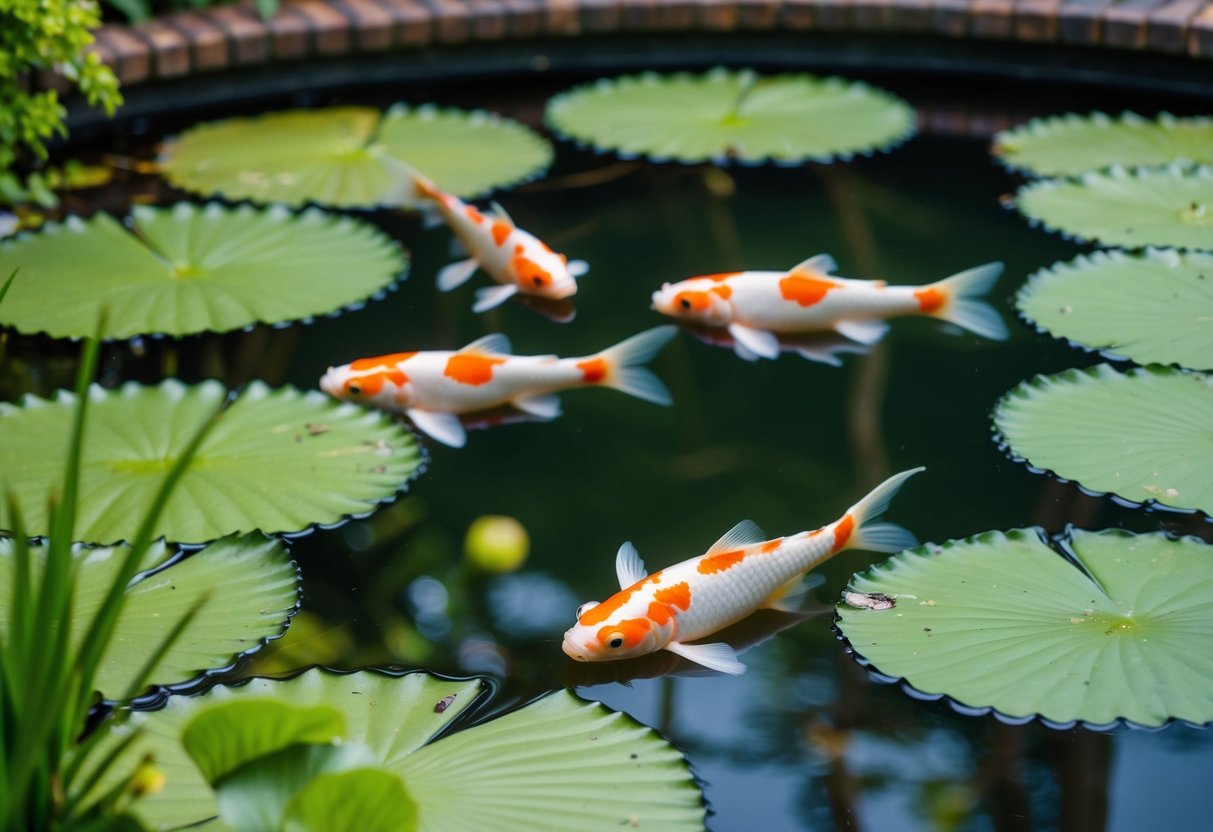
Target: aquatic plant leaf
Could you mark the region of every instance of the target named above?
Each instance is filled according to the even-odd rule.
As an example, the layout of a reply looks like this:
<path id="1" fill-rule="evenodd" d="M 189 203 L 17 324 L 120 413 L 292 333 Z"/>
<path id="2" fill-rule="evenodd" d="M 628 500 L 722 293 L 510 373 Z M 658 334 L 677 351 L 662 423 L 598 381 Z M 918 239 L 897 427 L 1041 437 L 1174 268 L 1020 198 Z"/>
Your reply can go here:
<path id="1" fill-rule="evenodd" d="M 1072 176 L 1113 166 L 1154 166 L 1180 162 L 1196 164 L 1213 164 L 1213 119 L 1206 117 L 1176 117 L 1168 113 L 1161 113 L 1157 119 L 1147 119 L 1131 112 L 1125 112 L 1117 119 L 1098 111 L 1086 116 L 1072 113 L 1048 118 L 1038 118 L 1016 128 L 998 133 L 993 140 L 993 152 L 1009 167 L 1040 176 Z"/>
<path id="2" fill-rule="evenodd" d="M 253 381 L 223 414 L 187 467 L 154 533 L 175 542 L 200 543 L 238 532 L 292 533 L 367 513 L 396 495 L 421 468 L 422 454 L 412 434 L 384 414 L 335 401 L 317 391 L 302 392 L 293 388 L 274 389 Z M 152 388 L 130 383 L 116 390 L 91 389 L 93 400 L 85 433 L 76 535 L 82 541 L 105 543 L 132 539 L 143 508 L 148 504 L 166 471 L 197 429 L 227 397 L 226 388 L 213 380 L 189 387 L 172 379 Z M 19 499 L 30 534 L 47 533 L 45 496 L 59 479 L 65 457 L 73 396 L 65 393 L 50 401 L 27 395 L 18 406 L 0 403 L 0 492 L 12 489 Z M 0 528 L 8 525 L 7 508 L 0 508 Z"/>
<path id="3" fill-rule="evenodd" d="M 340 711 L 328 705 L 301 706 L 278 700 L 247 698 L 221 704 L 205 710 L 189 722 L 182 733 L 181 742 L 205 779 L 213 785 L 255 759 L 298 744 L 332 744 L 343 739 L 345 732 L 345 720 Z"/>
<path id="4" fill-rule="evenodd" d="M 137 729 L 140 734 L 96 786 L 97 794 L 113 786 L 134 763 L 151 751 L 166 779 L 164 789 L 138 800 L 133 811 L 149 828 L 175 828 L 216 816 L 216 797 L 181 744 L 182 731 L 191 720 L 216 704 L 253 699 L 279 698 L 298 706 L 329 706 L 339 711 L 346 720 L 345 745 L 369 748 L 372 759 L 389 770 L 449 725 L 477 699 L 484 687 L 479 680 L 448 680 L 417 672 L 400 675 L 364 671 L 345 675 L 314 668 L 288 680 L 256 678 L 235 686 L 216 686 L 198 697 L 173 696 L 162 710 L 136 713 L 105 740 L 109 748 Z"/>
<path id="5" fill-rule="evenodd" d="M 411 205 L 409 176 L 401 161 L 424 173 L 443 188 L 464 197 L 473 197 L 532 178 L 551 164 L 551 148 L 542 138 L 520 123 L 485 112 L 423 106 L 414 108 L 398 105 L 384 112 L 364 106 L 275 112 L 196 125 L 166 145 L 161 162 L 164 175 L 179 189 L 231 199 L 298 206 L 310 202 L 338 208 Z"/>
<path id="6" fill-rule="evenodd" d="M 1199 510 L 1213 515 L 1213 378 L 1207 375 L 1154 367 L 1120 373 L 1105 364 L 1082 370 L 1070 370 L 1054 376 L 1039 376 L 1016 387 L 1000 400 L 994 411 L 994 423 L 1012 453 L 1037 469 L 1047 469 L 1094 492 L 1110 492 L 1133 504 L 1150 503 L 1181 510 Z"/>
<path id="7" fill-rule="evenodd" d="M 420 747 L 472 703 L 482 686 L 478 681 L 447 681 L 418 672 L 395 678 L 367 671 L 343 676 L 314 669 L 288 681 L 256 679 L 241 687 L 218 687 L 199 697 L 173 697 L 163 711 L 135 714 L 122 733 L 141 727 L 144 732 L 122 756 L 136 760 L 148 747 L 157 749 L 157 764 L 168 776 L 164 790 L 135 804 L 141 819 L 150 825 L 173 827 L 204 819 L 216 813 L 213 798 L 177 741 L 183 725 L 214 702 L 234 701 L 245 696 L 280 696 L 297 705 L 328 704 L 340 710 L 347 719 L 346 745 L 366 744 L 380 770 L 400 777 L 417 808 L 418 829 L 427 832 L 474 829 L 513 830 L 556 829 L 615 830 L 637 824 L 643 829 L 702 830 L 706 809 L 684 756 L 652 731 L 621 714 L 560 691 L 503 716 L 467 728 Z"/>
<path id="8" fill-rule="evenodd" d="M 1017 306 L 1024 316 L 1047 332 L 1086 347 L 1140 363 L 1176 364 L 1192 369 L 1213 369 L 1213 254 L 1150 249 L 1140 256 L 1117 251 L 1099 252 L 1054 265 L 1033 275 L 1017 295 Z"/>
<path id="9" fill-rule="evenodd" d="M 851 592 L 882 593 L 896 600 L 892 609 L 863 609 L 840 603 L 838 626 L 855 652 L 881 674 L 903 679 L 920 692 L 947 696 L 969 708 L 992 709 L 1016 719 L 1038 715 L 1057 723 L 1084 722 L 1101 726 L 1121 720 L 1156 727 L 1174 719 L 1203 724 L 1213 720 L 1213 655 L 1207 648 L 1213 633 L 1213 547 L 1195 538 L 1172 539 L 1161 533 L 1135 535 L 1117 530 L 1099 532 L 1071 531 L 1064 545 L 1074 562 L 1050 548 L 1034 530 L 995 532 L 903 552 L 851 579 Z"/>
<path id="10" fill-rule="evenodd" d="M 195 553 L 177 557 L 161 543 L 153 544 L 142 565 L 142 571 L 128 587 L 126 600 L 115 627 L 115 634 L 102 657 L 95 683 L 102 694 L 113 699 L 124 696 L 170 626 L 202 600 L 202 607 L 148 677 L 151 685 L 171 685 L 189 682 L 207 671 L 228 667 L 240 656 L 257 649 L 265 641 L 281 635 L 297 606 L 299 573 L 282 543 L 258 535 L 220 540 Z M 115 577 L 124 550 L 120 548 L 77 549 L 78 569 L 73 604 L 73 639 L 78 644 Z M 0 540 L 0 627 L 7 628 L 9 611 L 13 608 L 11 579 L 13 550 L 10 540 Z M 34 569 L 41 570 L 47 548 L 43 544 L 32 547 Z"/>
<path id="11" fill-rule="evenodd" d="M 916 124 L 913 109 L 897 97 L 862 83 L 802 74 L 761 76 L 751 70 L 716 69 L 701 75 L 647 73 L 603 80 L 559 94 L 548 103 L 546 118 L 552 129 L 565 137 L 625 156 L 645 156 L 654 161 L 672 160 L 691 163 L 732 159 L 750 163 L 824 161 L 887 149 L 910 137 Z"/>
<path id="12" fill-rule="evenodd" d="M 279 207 L 261 210 L 246 206 L 229 209 L 213 203 L 202 207 L 182 202 L 170 209 L 135 207 L 129 231 L 110 215 L 99 213 L 86 220 L 72 218 L 0 246 L 0 272 L 21 266 L 21 277 L 0 312 L 0 322 L 27 333 L 46 333 L 53 337 L 78 338 L 93 333 L 101 308 L 108 309 L 107 337 L 126 338 L 147 334 L 178 336 L 207 331 L 222 332 L 254 325 L 310 318 L 356 305 L 382 292 L 403 276 L 408 260 L 396 243 L 367 223 L 313 209 L 296 216 Z"/>
<path id="13" fill-rule="evenodd" d="M 1021 188 L 1014 200 L 1023 215 L 1049 229 L 1080 240 L 1095 241 L 1103 245 L 1134 249 L 1148 246 L 1213 250 L 1213 167 L 1190 168 L 1174 165 L 1163 168 L 1138 168 L 1131 171 L 1117 167 L 1105 173 L 1087 173 L 1077 180 L 1052 179 L 1039 181 Z"/>
<path id="14" fill-rule="evenodd" d="M 416 807 L 409 797 L 399 777 L 373 769 L 359 769 L 352 771 L 317 776 L 287 806 L 284 821 L 284 832 L 394 832 L 416 828 Z"/>

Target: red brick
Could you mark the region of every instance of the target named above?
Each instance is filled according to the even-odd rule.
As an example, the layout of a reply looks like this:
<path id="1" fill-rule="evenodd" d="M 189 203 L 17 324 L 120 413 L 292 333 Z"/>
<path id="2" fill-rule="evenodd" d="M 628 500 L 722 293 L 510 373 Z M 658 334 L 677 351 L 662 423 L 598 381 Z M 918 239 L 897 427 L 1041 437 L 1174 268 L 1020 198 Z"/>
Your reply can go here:
<path id="1" fill-rule="evenodd" d="M 1015 9 L 1015 0 L 974 0 L 970 8 L 972 33 L 976 38 L 1009 39 L 1012 34 L 1012 21 Z"/>
<path id="2" fill-rule="evenodd" d="M 685 31 L 691 29 L 697 19 L 697 11 L 694 0 L 657 0 L 657 29 L 665 31 Z"/>
<path id="3" fill-rule="evenodd" d="M 1063 43 L 1096 44 L 1102 40 L 1102 18 L 1104 12 L 1113 0 L 1063 0 L 1058 16 L 1059 38 Z"/>
<path id="4" fill-rule="evenodd" d="M 1057 40 L 1059 35 L 1058 14 L 1062 0 L 1019 0 L 1016 6 L 1012 29 L 1016 39 L 1031 42 L 1048 42 Z"/>
<path id="5" fill-rule="evenodd" d="M 580 23 L 578 5 L 578 0 L 547 0 L 547 12 L 545 20 L 545 31 L 549 34 L 573 36 L 580 33 Z"/>
<path id="6" fill-rule="evenodd" d="M 931 30 L 934 17 L 934 11 L 933 0 L 892 0 L 890 7 L 890 13 L 889 24 L 891 29 L 898 32 L 926 32 Z"/>
<path id="7" fill-rule="evenodd" d="M 780 0 L 738 0 L 739 16 L 739 28 L 751 30 L 768 30 L 774 28 L 780 19 Z"/>
<path id="8" fill-rule="evenodd" d="M 1190 21 L 1188 40 L 1188 53 L 1194 56 L 1206 58 L 1213 58 L 1213 4 L 1207 5 L 1199 14 Z"/>
<path id="9" fill-rule="evenodd" d="M 274 60 L 292 60 L 302 58 L 308 55 L 310 50 L 311 32 L 307 19 L 297 12 L 292 4 L 283 4 L 267 23 L 270 38 L 271 52 Z"/>
<path id="10" fill-rule="evenodd" d="M 470 10 L 470 18 L 471 34 L 474 40 L 500 40 L 506 35 L 506 24 L 505 9 L 499 0 L 465 0 Z"/>
<path id="11" fill-rule="evenodd" d="M 215 6 L 201 13 L 224 30 L 228 37 L 231 58 L 233 66 L 255 65 L 267 62 L 270 58 L 269 28 L 257 15 L 252 8 L 241 6 Z"/>
<path id="12" fill-rule="evenodd" d="M 94 32 L 97 44 L 109 50 L 113 56 L 111 66 L 119 81 L 124 84 L 134 84 L 145 80 L 151 75 L 151 60 L 150 49 L 147 43 L 133 35 L 125 26 L 107 25 Z"/>
<path id="13" fill-rule="evenodd" d="M 544 6 L 542 0 L 501 0 L 504 8 L 506 35 L 512 38 L 530 38 L 539 35 L 543 30 Z"/>
<path id="14" fill-rule="evenodd" d="M 814 23 L 814 28 L 823 30 L 838 31 L 846 30 L 849 26 L 851 0 L 816 0 L 813 17 Z"/>
<path id="15" fill-rule="evenodd" d="M 379 52 L 389 50 L 394 44 L 394 22 L 392 17 L 387 11 L 372 0 L 340 0 L 339 6 L 350 20 L 352 25 L 355 52 Z"/>
<path id="16" fill-rule="evenodd" d="M 1185 51 L 1189 23 L 1205 5 L 1205 0 L 1172 0 L 1153 12 L 1147 21 L 1147 47 L 1152 50 L 1176 53 Z"/>
<path id="17" fill-rule="evenodd" d="M 294 11 L 305 19 L 312 34 L 313 51 L 318 55 L 340 55 L 347 54 L 353 49 L 352 20 L 337 8 L 322 0 L 300 0 L 292 5 Z"/>
<path id="18" fill-rule="evenodd" d="M 231 59 L 228 39 L 225 30 L 199 12 L 190 11 L 163 17 L 163 22 L 181 32 L 189 43 L 193 70 L 197 72 L 224 69 L 228 67 Z"/>
<path id="19" fill-rule="evenodd" d="M 970 20 L 969 0 L 936 0 L 932 26 L 933 31 L 954 37 L 962 37 L 968 33 Z"/>
<path id="20" fill-rule="evenodd" d="M 384 8 L 393 19 L 396 29 L 394 42 L 400 45 L 409 47 L 429 45 L 434 36 L 433 14 L 420 0 L 377 0 L 380 6 Z"/>
<path id="21" fill-rule="evenodd" d="M 580 25 L 582 30 L 587 33 L 604 33 L 618 31 L 622 24 L 622 17 L 619 0 L 583 0 L 580 4 L 581 18 Z"/>
<path id="22" fill-rule="evenodd" d="M 185 37 L 176 29 L 158 20 L 152 20 L 133 27 L 133 32 L 148 43 L 152 58 L 152 73 L 158 78 L 171 78 L 188 74 L 190 70 L 190 62 L 189 45 Z"/>
<path id="23" fill-rule="evenodd" d="M 794 31 L 809 30 L 816 28 L 817 22 L 816 0 L 784 0 L 780 13 L 781 27 Z"/>
<path id="24" fill-rule="evenodd" d="M 891 0 L 853 0 L 851 18 L 853 27 L 860 31 L 884 31 L 890 28 L 892 19 L 892 11 Z"/>
<path id="25" fill-rule="evenodd" d="M 738 27 L 740 12 L 736 0 L 702 0 L 697 4 L 698 16 L 698 27 L 708 31 L 732 31 Z"/>
<path id="26" fill-rule="evenodd" d="M 440 43 L 456 43 L 468 41 L 471 37 L 470 10 L 466 5 L 456 0 L 423 0 L 432 13 L 435 40 Z"/>
<path id="27" fill-rule="evenodd" d="M 626 31 L 636 31 L 647 32 L 654 31 L 659 24 L 660 11 L 657 0 L 622 0 L 621 7 L 621 28 Z"/>

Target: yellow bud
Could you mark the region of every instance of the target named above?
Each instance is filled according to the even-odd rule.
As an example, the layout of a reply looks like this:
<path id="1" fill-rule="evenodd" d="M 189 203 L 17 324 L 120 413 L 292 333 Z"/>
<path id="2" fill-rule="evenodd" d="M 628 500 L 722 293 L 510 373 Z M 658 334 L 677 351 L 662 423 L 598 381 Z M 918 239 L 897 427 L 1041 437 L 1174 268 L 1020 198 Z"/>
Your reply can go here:
<path id="1" fill-rule="evenodd" d="M 470 563 L 479 570 L 495 573 L 505 573 L 517 570 L 525 561 L 529 552 L 529 537 L 526 530 L 519 521 L 512 517 L 497 515 L 486 515 L 475 520 L 468 529 L 464 545 L 465 555 Z"/>

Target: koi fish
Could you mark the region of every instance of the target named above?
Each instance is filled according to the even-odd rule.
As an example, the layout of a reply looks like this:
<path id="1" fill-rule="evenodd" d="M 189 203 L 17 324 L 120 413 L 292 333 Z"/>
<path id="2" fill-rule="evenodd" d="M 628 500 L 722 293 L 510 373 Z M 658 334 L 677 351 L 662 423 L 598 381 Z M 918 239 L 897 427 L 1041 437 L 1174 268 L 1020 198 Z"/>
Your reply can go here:
<path id="1" fill-rule="evenodd" d="M 888 330 L 884 318 L 921 314 L 948 321 L 984 337 L 999 340 L 1007 338 L 1006 324 L 991 305 L 976 299 L 990 290 L 1002 272 L 1002 263 L 989 263 L 924 286 L 889 286 L 883 281 L 852 280 L 830 274 L 838 267 L 830 255 L 817 255 L 785 272 L 751 271 L 698 276 L 673 284 L 666 283 L 652 295 L 652 308 L 669 316 L 706 325 L 724 327 L 751 355 L 775 359 L 781 351 L 777 335 L 832 330 L 854 341 L 873 345 Z"/>
<path id="2" fill-rule="evenodd" d="M 557 253 L 533 235 L 517 226 L 502 207 L 494 202 L 488 214 L 442 191 L 423 175 L 413 172 L 417 194 L 432 201 L 440 218 L 445 222 L 468 255 L 467 259 L 452 263 L 440 270 L 436 282 L 440 291 L 448 292 L 463 284 L 480 268 L 501 285 L 477 290 L 473 311 L 479 313 L 494 308 L 518 293 L 534 295 L 553 300 L 569 298 L 577 292 L 576 278 L 589 271 L 585 261 L 569 261 L 565 255 Z"/>
<path id="3" fill-rule="evenodd" d="M 723 674 L 740 675 L 745 669 L 732 647 L 722 642 L 703 644 L 687 643 L 708 637 L 764 607 L 779 609 L 800 590 L 804 573 L 846 548 L 893 553 L 917 544 L 913 534 L 896 524 L 877 522 L 904 481 L 925 468 L 917 467 L 887 479 L 830 525 L 785 537 L 770 539 L 752 522 L 745 519 L 719 539 L 706 553 L 649 575 L 633 545 L 625 542 L 617 552 L 616 571 L 621 590 L 602 603 L 588 602 L 577 609 L 577 623 L 564 634 L 563 651 L 577 661 L 600 661 L 636 657 L 663 649 Z"/>
<path id="4" fill-rule="evenodd" d="M 648 330 L 594 355 L 575 358 L 559 358 L 553 355 L 513 356 L 508 338 L 500 333 L 485 336 L 457 351 L 428 351 L 399 353 L 361 359 L 338 367 L 330 367 L 320 381 L 321 390 L 335 397 L 406 415 L 419 430 L 448 446 L 463 447 L 467 435 L 459 416 L 508 404 L 539 419 L 550 419 L 560 415 L 559 391 L 586 386 L 609 386 L 647 401 L 669 406 L 672 398 L 663 383 L 644 366 L 676 333 L 676 327 L 668 325 Z"/>
<path id="5" fill-rule="evenodd" d="M 871 345 L 858 343 L 833 331 L 791 335 L 777 335 L 780 351 L 794 353 L 810 361 L 836 367 L 842 366 L 841 356 L 847 354 L 864 355 L 872 349 Z M 739 342 L 725 328 L 690 325 L 687 329 L 699 340 L 710 345 L 731 349 L 740 359 L 754 362 L 760 358 Z"/>

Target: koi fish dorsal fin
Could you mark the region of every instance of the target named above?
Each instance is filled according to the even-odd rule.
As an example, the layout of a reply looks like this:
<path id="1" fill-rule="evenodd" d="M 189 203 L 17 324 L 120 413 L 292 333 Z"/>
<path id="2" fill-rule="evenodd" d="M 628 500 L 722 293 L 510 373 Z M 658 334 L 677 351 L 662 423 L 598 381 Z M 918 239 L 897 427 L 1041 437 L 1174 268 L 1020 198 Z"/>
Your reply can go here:
<path id="1" fill-rule="evenodd" d="M 516 225 L 506 210 L 497 201 L 492 201 L 490 204 L 490 209 L 496 219 L 506 223 L 512 227 L 516 227 Z"/>
<path id="2" fill-rule="evenodd" d="M 803 261 L 789 270 L 789 274 L 805 274 L 809 276 L 828 276 L 838 268 L 836 262 L 830 254 L 818 254 Z"/>
<path id="3" fill-rule="evenodd" d="M 507 355 L 512 354 L 512 345 L 507 335 L 500 333 L 492 333 L 475 340 L 457 352 L 464 353 L 473 353 Z"/>
<path id="4" fill-rule="evenodd" d="M 767 536 L 757 524 L 750 520 L 742 520 L 715 542 L 706 554 L 711 555 L 721 552 L 732 551 L 767 540 Z"/>
<path id="5" fill-rule="evenodd" d="M 643 562 L 632 542 L 625 542 L 618 550 L 615 565 L 618 579 L 621 589 L 626 589 L 648 576 Z"/>

